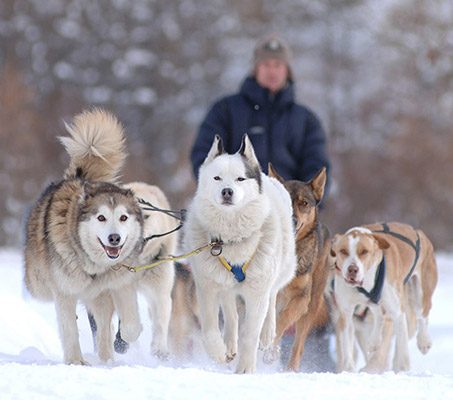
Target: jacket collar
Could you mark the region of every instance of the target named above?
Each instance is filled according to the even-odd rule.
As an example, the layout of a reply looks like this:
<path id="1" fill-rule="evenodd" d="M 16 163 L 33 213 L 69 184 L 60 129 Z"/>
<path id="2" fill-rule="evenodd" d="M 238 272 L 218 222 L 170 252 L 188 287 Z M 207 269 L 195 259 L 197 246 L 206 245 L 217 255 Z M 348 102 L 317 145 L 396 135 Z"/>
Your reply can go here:
<path id="1" fill-rule="evenodd" d="M 290 104 L 294 103 L 294 84 L 292 80 L 289 80 L 287 85 L 277 93 L 273 99 L 268 89 L 261 87 L 253 77 L 247 77 L 242 84 L 240 92 L 249 102 L 255 105 L 259 105 L 261 107 L 266 107 L 272 103 L 278 110 Z"/>

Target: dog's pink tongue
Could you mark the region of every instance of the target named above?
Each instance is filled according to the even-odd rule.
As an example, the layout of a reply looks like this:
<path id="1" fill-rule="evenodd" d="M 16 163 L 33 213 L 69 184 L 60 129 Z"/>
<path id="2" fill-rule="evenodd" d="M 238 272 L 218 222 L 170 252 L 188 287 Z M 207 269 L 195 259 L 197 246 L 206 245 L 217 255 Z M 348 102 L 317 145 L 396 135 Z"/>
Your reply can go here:
<path id="1" fill-rule="evenodd" d="M 107 252 L 110 257 L 117 257 L 120 251 L 120 247 L 108 247 L 106 246 L 105 248 Z"/>

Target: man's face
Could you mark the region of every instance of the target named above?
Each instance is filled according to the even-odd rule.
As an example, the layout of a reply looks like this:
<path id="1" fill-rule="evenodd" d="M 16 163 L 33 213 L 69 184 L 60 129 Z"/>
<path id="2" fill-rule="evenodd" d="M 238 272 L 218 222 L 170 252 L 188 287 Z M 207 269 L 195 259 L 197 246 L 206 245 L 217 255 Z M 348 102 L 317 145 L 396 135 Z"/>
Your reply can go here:
<path id="1" fill-rule="evenodd" d="M 256 69 L 256 79 L 259 85 L 270 90 L 270 92 L 274 94 L 284 87 L 288 78 L 288 69 L 287 65 L 283 61 L 276 59 L 269 59 L 261 61 L 257 66 Z"/>

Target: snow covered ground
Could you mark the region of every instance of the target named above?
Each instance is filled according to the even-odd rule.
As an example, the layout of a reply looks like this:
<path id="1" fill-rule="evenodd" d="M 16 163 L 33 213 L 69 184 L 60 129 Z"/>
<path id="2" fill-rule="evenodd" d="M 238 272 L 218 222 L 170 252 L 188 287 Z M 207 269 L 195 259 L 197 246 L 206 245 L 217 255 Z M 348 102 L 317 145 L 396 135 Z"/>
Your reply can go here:
<path id="1" fill-rule="evenodd" d="M 78 313 L 81 346 L 86 360 L 92 363 L 91 367 L 63 365 L 53 305 L 40 303 L 30 298 L 22 287 L 22 256 L 20 251 L 0 248 L 0 399 L 109 399 L 125 398 L 137 400 L 142 399 L 236 399 L 240 397 L 248 400 L 277 398 L 296 399 L 302 398 L 329 399 L 453 399 L 453 263 L 453 255 L 438 254 L 439 283 L 434 296 L 430 320 L 430 332 L 433 342 L 432 350 L 424 357 L 418 352 L 414 338 L 410 343 L 412 368 L 410 372 L 396 374 L 388 372 L 382 375 L 317 373 L 280 373 L 277 366 L 266 366 L 260 363 L 256 375 L 235 375 L 231 366 L 214 365 L 199 347 L 195 359 L 180 364 L 175 361 L 161 362 L 150 356 L 149 349 L 151 324 L 145 315 L 145 305 L 140 299 L 140 305 L 143 316 L 144 333 L 125 355 L 117 355 L 115 363 L 104 365 L 99 362 L 93 350 L 91 335 L 84 310 L 81 306 Z"/>

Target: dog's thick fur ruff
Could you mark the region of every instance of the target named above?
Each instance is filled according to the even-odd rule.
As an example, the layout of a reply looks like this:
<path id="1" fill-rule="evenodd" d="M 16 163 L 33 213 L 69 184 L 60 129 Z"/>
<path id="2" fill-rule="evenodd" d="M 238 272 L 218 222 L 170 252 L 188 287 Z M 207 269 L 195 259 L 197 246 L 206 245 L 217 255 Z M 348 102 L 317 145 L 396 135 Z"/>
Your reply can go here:
<path id="1" fill-rule="evenodd" d="M 286 370 L 298 371 L 303 353 L 305 340 L 311 329 L 324 326 L 328 321 L 329 317 L 328 308 L 324 294 L 325 287 L 329 270 L 328 259 L 330 247 L 330 235 L 326 226 L 318 221 L 318 206 L 323 197 L 326 180 L 326 171 L 324 167 L 310 182 L 303 182 L 294 180 L 284 181 L 270 164 L 269 169 L 269 175 L 279 180 L 290 194 L 293 208 L 293 215 L 296 220 L 296 248 L 298 263 L 296 274 L 292 281 L 279 292 L 277 306 L 277 332 L 274 344 L 275 348 L 288 327 L 295 323 L 296 332 L 290 358 Z"/>
<path id="2" fill-rule="evenodd" d="M 134 278 L 125 268 L 116 268 L 123 263 L 131 264 L 141 249 L 143 233 L 143 216 L 132 191 L 117 186 L 118 174 L 126 156 L 125 148 L 125 136 L 122 126 L 113 115 L 101 110 L 96 109 L 78 114 L 67 128 L 72 137 L 60 138 L 71 158 L 69 167 L 64 171 L 64 180 L 50 185 L 43 193 L 28 217 L 26 229 L 25 262 L 25 284 L 32 295 L 38 299 L 55 302 L 58 322 L 65 362 L 69 364 L 87 364 L 82 355 L 78 336 L 76 306 L 78 300 L 83 301 L 94 317 L 98 328 L 97 341 L 98 354 L 101 360 L 113 359 L 113 333 L 111 327 L 111 320 L 115 308 L 121 318 L 123 338 L 129 342 L 136 341 L 141 331 Z"/>
<path id="3" fill-rule="evenodd" d="M 406 224 L 392 222 L 387 224 L 375 224 L 352 228 L 342 235 L 336 235 L 332 244 L 331 255 L 335 261 L 334 298 L 338 313 L 333 319 L 337 337 L 339 352 L 338 371 L 353 371 L 355 367 L 354 354 L 354 328 L 353 319 L 358 306 L 363 310 L 367 307 L 372 313 L 371 332 L 368 336 L 366 352 L 371 354 L 363 371 L 368 372 L 381 372 L 386 363 L 386 356 L 389 347 L 388 342 L 391 335 L 386 318 L 390 316 L 395 334 L 395 352 L 393 362 L 394 372 L 410 370 L 408 342 L 412 330 L 410 321 L 414 319 L 411 313 L 415 313 L 418 325 L 417 344 L 421 353 L 426 354 L 432 345 L 428 332 L 428 316 L 432 304 L 431 299 L 437 283 L 437 268 L 432 243 L 423 232 Z M 380 298 L 373 300 L 357 288 L 371 294 L 376 286 L 377 270 L 385 256 L 385 277 Z M 409 245 L 402 237 L 406 238 L 414 245 Z M 415 250 L 417 241 L 420 247 Z M 382 227 L 389 227 L 388 232 Z M 384 351 L 379 349 L 384 345 Z"/>
<path id="4" fill-rule="evenodd" d="M 221 256 L 232 265 L 242 265 L 249 262 L 246 272 L 246 278 L 241 282 L 223 265 L 219 258 L 208 251 L 204 251 L 190 259 L 196 285 L 200 312 L 203 341 L 208 354 L 214 360 L 221 363 L 231 360 L 238 354 L 236 373 L 253 373 L 256 369 L 257 352 L 259 343 L 265 348 L 271 345 L 275 337 L 276 298 L 278 291 L 292 279 L 296 268 L 295 247 L 291 201 L 288 193 L 280 182 L 263 174 L 248 136 L 244 135 L 240 150 L 233 155 L 225 154 L 220 137 L 216 136 L 209 153 L 200 169 L 197 191 L 188 211 L 187 221 L 185 225 L 185 248 L 189 251 L 205 245 L 215 239 L 223 241 Z M 245 306 L 245 315 L 238 338 L 238 314 L 236 304 L 237 295 L 243 299 Z M 224 338 L 220 334 L 218 316 L 221 304 L 225 321 Z"/>

